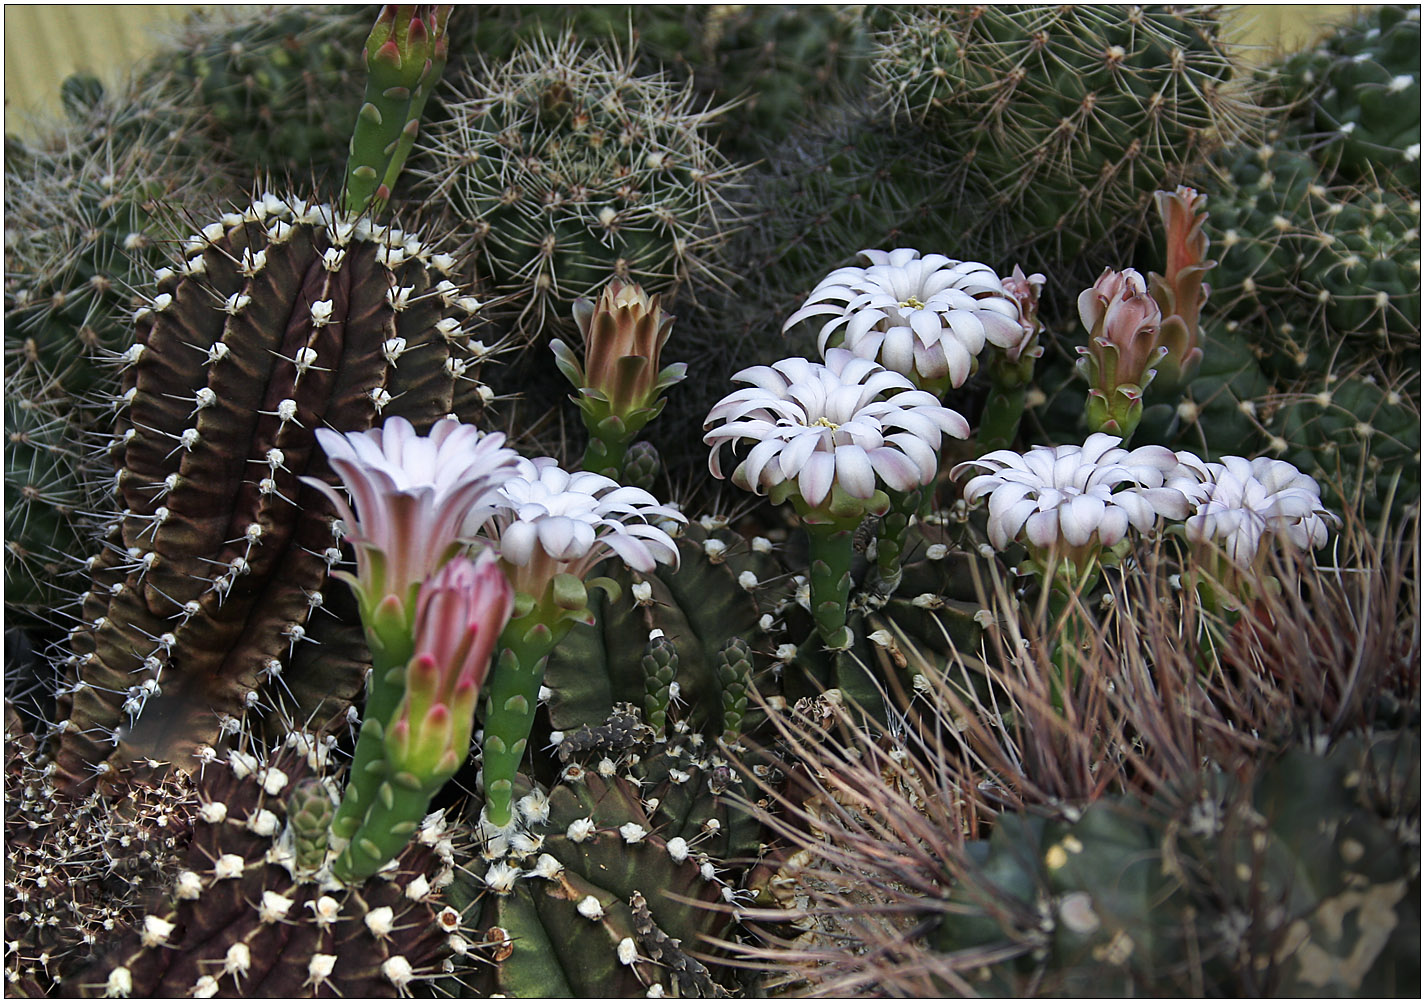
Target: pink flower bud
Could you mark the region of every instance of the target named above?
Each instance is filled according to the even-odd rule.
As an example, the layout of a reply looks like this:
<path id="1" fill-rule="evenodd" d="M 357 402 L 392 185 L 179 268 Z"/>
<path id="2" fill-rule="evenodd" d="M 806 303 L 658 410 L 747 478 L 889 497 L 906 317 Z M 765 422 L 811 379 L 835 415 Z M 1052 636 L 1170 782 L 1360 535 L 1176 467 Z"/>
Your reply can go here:
<path id="1" fill-rule="evenodd" d="M 387 730 L 386 745 L 390 762 L 424 781 L 439 782 L 462 763 L 469 748 L 477 694 L 486 677 L 497 640 L 513 610 L 514 592 L 493 553 L 484 551 L 476 560 L 457 556 L 421 586 L 415 616 L 414 655 L 407 667 L 405 695 Z"/>

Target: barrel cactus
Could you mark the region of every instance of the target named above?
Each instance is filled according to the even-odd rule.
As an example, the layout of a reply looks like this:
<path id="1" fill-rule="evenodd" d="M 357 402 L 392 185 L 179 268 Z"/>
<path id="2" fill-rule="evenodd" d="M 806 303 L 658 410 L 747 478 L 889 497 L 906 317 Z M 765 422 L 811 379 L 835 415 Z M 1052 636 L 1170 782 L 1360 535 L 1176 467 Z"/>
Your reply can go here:
<path id="1" fill-rule="evenodd" d="M 663 75 L 638 72 L 634 55 L 612 45 L 590 47 L 569 33 L 533 38 L 503 63 L 463 75 L 425 138 L 421 195 L 450 201 L 461 223 L 459 232 L 474 242 L 480 268 L 495 291 L 517 303 L 522 328 L 532 336 L 563 320 L 577 297 L 592 295 L 611 277 L 636 282 L 651 294 L 709 281 L 718 269 L 717 253 L 728 229 L 736 224 L 736 173 L 705 135 L 718 110 L 696 106 L 692 92 Z"/>

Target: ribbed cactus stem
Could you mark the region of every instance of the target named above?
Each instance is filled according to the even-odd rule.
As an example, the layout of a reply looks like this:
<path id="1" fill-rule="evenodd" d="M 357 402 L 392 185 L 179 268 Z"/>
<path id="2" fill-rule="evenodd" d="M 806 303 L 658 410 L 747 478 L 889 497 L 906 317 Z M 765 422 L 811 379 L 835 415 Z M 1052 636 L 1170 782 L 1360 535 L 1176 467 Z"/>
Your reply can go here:
<path id="1" fill-rule="evenodd" d="M 329 843 L 330 828 L 334 813 L 334 806 L 326 785 L 320 778 L 309 777 L 294 784 L 287 803 L 287 813 L 298 876 L 315 874 L 325 864 Z"/>
<path id="2" fill-rule="evenodd" d="M 651 442 L 641 441 L 635 443 L 626 450 L 621 482 L 633 486 L 652 491 L 659 473 L 662 468 L 662 462 L 658 451 Z"/>
<path id="3" fill-rule="evenodd" d="M 672 690 L 679 663 L 678 653 L 673 643 L 661 633 L 649 639 L 642 662 L 645 678 L 646 697 L 644 701 L 645 717 L 651 727 L 661 735 L 666 733 L 668 709 L 672 699 Z"/>
<path id="4" fill-rule="evenodd" d="M 839 520 L 806 524 L 810 548 L 809 584 L 811 609 L 820 638 L 828 648 L 838 651 L 848 649 L 852 643 L 851 631 L 847 626 L 847 605 L 852 581 L 853 541 L 854 526 L 848 526 Z"/>
<path id="5" fill-rule="evenodd" d="M 1026 393 L 1032 377 L 1035 359 L 1024 355 L 1013 361 L 1003 349 L 992 349 L 987 355 L 988 363 L 985 367 L 991 386 L 983 410 L 977 433 L 977 452 L 981 455 L 994 450 L 1013 448 L 1025 409 Z"/>
<path id="6" fill-rule="evenodd" d="M 722 708 L 723 744 L 731 746 L 738 742 L 746 713 L 753 669 L 751 648 L 741 637 L 734 637 L 724 644 L 716 657 L 715 666 L 721 690 Z"/>
<path id="7" fill-rule="evenodd" d="M 526 614 L 512 619 L 501 635 L 497 648 L 499 652 L 486 685 L 486 703 L 483 746 L 483 771 L 486 796 L 486 818 L 493 825 L 503 828 L 512 822 L 514 781 L 525 753 L 532 728 L 548 655 L 572 626 L 572 621 L 546 596 L 546 602 L 537 604 Z"/>

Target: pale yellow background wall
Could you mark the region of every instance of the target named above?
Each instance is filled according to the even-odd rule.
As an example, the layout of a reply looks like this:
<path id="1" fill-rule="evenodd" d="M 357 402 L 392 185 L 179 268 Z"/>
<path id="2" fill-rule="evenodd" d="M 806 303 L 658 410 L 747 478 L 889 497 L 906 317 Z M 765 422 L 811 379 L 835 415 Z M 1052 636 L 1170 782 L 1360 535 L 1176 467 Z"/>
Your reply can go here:
<path id="1" fill-rule="evenodd" d="M 95 73 L 112 86 L 126 70 L 155 49 L 165 30 L 197 8 L 193 5 L 113 4 L 108 5 L 6 4 L 4 12 L 6 131 L 27 134 L 32 116 L 58 111 L 58 86 L 66 76 L 79 70 Z M 1297 48 L 1311 40 L 1330 24 L 1365 5 L 1245 5 L 1234 12 L 1231 35 L 1238 41 L 1259 47 L 1256 54 L 1265 55 L 1277 48 Z"/>

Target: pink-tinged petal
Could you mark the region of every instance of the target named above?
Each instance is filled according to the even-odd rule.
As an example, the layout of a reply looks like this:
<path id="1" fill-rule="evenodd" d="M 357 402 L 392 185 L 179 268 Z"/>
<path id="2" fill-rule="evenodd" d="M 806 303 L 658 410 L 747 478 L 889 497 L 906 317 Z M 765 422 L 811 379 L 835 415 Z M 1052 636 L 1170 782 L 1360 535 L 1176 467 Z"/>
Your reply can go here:
<path id="1" fill-rule="evenodd" d="M 883 447 L 866 450 L 869 460 L 878 477 L 892 489 L 905 492 L 913 490 L 921 484 L 920 470 L 906 455 L 895 449 Z"/>
<path id="2" fill-rule="evenodd" d="M 831 489 L 835 473 L 835 462 L 832 453 L 815 452 L 809 458 L 798 478 L 799 491 L 803 498 L 809 505 L 818 506 L 824 502 Z"/>
<path id="3" fill-rule="evenodd" d="M 1111 506 L 1104 509 L 1100 517 L 1098 529 L 1099 540 L 1101 544 L 1107 547 L 1112 547 L 1125 537 L 1130 524 L 1125 512 L 1117 506 Z"/>
<path id="4" fill-rule="evenodd" d="M 1047 511 L 1036 512 L 1028 517 L 1025 524 L 1025 530 L 1028 540 L 1036 546 L 1047 549 L 1054 545 L 1059 537 L 1059 513 L 1057 509 L 1051 509 Z"/>
<path id="5" fill-rule="evenodd" d="M 850 495 L 857 498 L 870 498 L 876 489 L 876 476 L 869 459 L 861 447 L 853 445 L 835 447 L 835 456 L 836 478 L 839 485 Z"/>

